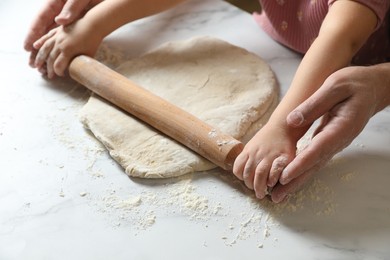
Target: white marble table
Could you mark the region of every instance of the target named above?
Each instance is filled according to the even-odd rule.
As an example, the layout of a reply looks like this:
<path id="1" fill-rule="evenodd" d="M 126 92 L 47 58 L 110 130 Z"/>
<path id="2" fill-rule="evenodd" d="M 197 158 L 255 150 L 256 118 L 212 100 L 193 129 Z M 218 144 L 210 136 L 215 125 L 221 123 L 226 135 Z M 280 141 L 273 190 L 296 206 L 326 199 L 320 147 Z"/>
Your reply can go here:
<path id="1" fill-rule="evenodd" d="M 362 134 L 327 167 L 320 172 L 312 183 L 288 203 L 275 206 L 266 201 L 259 202 L 253 199 L 253 195 L 228 173 L 217 170 L 192 175 L 177 179 L 154 181 L 128 178 L 102 147 L 83 128 L 76 115 L 90 93 L 71 80 L 61 79 L 47 81 L 27 66 L 28 55 L 22 49 L 23 40 L 30 23 L 43 1 L 2 0 L 0 4 L 0 79 L 0 259 L 245 259 L 368 259 L 390 259 L 390 121 L 390 110 L 386 109 L 374 117 Z M 186 39 L 193 36 L 208 35 L 220 38 L 247 49 L 263 57 L 273 67 L 284 93 L 300 60 L 298 56 L 274 42 L 260 30 L 249 15 L 224 2 L 215 0 L 189 2 L 161 15 L 123 27 L 108 38 L 106 44 L 114 49 L 124 51 L 129 58 L 139 55 L 168 40 Z"/>

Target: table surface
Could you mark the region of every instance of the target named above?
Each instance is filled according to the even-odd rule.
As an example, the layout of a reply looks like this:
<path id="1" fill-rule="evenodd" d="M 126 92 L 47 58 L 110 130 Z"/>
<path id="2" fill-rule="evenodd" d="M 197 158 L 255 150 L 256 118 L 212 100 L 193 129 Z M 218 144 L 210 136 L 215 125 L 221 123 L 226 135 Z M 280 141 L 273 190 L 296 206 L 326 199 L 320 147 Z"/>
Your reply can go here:
<path id="1" fill-rule="evenodd" d="M 390 110 L 386 109 L 375 116 L 357 139 L 325 168 L 319 172 L 311 183 L 287 203 L 275 205 L 266 200 L 257 201 L 251 192 L 228 173 L 217 170 L 196 173 L 180 178 L 165 180 L 141 180 L 127 177 L 122 168 L 111 159 L 105 150 L 82 126 L 78 119 L 78 112 L 87 99 L 90 93 L 73 81 L 63 78 L 47 81 L 27 65 L 28 55 L 21 47 L 30 22 L 44 1 L 2 0 L 0 6 L 0 31 L 3 39 L 0 43 L 0 153 L 0 259 L 249 259 L 256 257 L 283 259 L 390 259 L 390 221 Z M 283 95 L 287 88 L 301 57 L 274 42 L 255 24 L 250 15 L 221 0 L 188 1 L 165 13 L 124 26 L 108 37 L 104 43 L 108 50 L 118 51 L 126 59 L 135 57 L 165 42 L 206 35 L 223 39 L 257 54 L 270 64 L 276 75 Z"/>

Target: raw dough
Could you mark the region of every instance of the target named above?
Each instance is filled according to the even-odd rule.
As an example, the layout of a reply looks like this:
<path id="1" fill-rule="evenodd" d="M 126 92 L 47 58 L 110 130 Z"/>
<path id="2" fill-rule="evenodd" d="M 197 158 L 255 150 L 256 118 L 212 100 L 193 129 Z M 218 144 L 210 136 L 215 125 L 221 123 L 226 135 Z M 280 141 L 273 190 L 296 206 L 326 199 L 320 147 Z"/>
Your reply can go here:
<path id="1" fill-rule="evenodd" d="M 249 139 L 269 117 L 278 100 L 278 93 L 275 78 L 268 65 L 257 56 L 245 50 L 218 39 L 207 37 L 199 37 L 185 41 L 168 43 L 145 55 L 124 63 L 116 70 L 138 84 L 200 118 L 207 123 L 236 138 L 245 141 Z M 81 121 L 105 146 L 109 150 L 110 154 L 125 170 L 128 175 L 137 177 L 152 178 L 164 178 L 177 176 L 196 171 L 208 170 L 216 167 L 215 165 L 186 148 L 105 101 L 97 96 L 92 96 L 81 111 Z"/>

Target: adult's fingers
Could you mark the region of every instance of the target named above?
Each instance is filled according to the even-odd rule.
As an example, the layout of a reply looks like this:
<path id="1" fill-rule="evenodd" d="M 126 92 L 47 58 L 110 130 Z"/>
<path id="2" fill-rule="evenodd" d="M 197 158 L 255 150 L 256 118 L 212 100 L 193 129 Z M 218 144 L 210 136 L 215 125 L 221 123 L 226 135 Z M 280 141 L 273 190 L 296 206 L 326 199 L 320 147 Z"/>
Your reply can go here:
<path id="1" fill-rule="evenodd" d="M 285 185 L 305 172 L 309 171 L 312 169 L 321 167 L 327 162 L 338 152 L 344 148 L 348 143 L 348 139 L 345 135 L 348 131 L 349 124 L 346 124 L 343 117 L 332 116 L 328 115 L 330 118 L 323 122 L 319 127 L 321 129 L 312 139 L 309 145 L 299 153 L 296 156 L 287 166 L 283 171 L 280 178 L 279 182 Z M 335 107 L 341 110 L 341 105 Z"/>
<path id="2" fill-rule="evenodd" d="M 27 51 L 32 51 L 34 48 L 33 43 L 47 33 L 51 29 L 55 26 L 54 18 L 60 13 L 64 4 L 63 1 L 53 0 L 49 0 L 46 4 L 40 11 L 35 19 L 32 23 L 29 31 L 25 39 L 24 44 L 24 49 Z"/>
<path id="3" fill-rule="evenodd" d="M 67 25 L 73 22 L 74 21 L 83 14 L 86 10 L 91 1 L 92 0 L 67 0 L 62 10 L 59 15 L 55 18 L 55 22 L 60 25 Z"/>
<path id="4" fill-rule="evenodd" d="M 296 192 L 300 189 L 301 189 L 304 184 L 311 178 L 315 171 L 314 169 L 312 170 L 307 172 L 303 174 L 289 183 L 285 185 L 281 185 L 279 182 L 272 190 L 271 195 L 271 200 L 276 203 L 280 203 L 290 195 Z"/>
<path id="5" fill-rule="evenodd" d="M 291 182 L 298 178 L 306 172 L 312 169 L 317 168 L 324 163 L 325 157 L 321 154 L 331 154 L 331 151 L 327 151 L 330 146 L 326 142 L 326 138 L 317 139 L 317 142 L 313 142 L 305 149 L 297 155 L 294 159 L 284 170 L 279 180 L 280 184 L 286 185 Z"/>

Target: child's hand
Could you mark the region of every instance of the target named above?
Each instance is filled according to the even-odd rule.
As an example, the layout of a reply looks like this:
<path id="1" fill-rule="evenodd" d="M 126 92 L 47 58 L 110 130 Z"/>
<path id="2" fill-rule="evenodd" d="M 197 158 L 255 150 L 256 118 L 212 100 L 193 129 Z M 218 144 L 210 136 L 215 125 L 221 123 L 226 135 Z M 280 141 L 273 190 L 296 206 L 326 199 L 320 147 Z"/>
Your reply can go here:
<path id="1" fill-rule="evenodd" d="M 33 43 L 46 34 L 52 29 L 60 25 L 66 25 L 70 24 L 81 17 L 87 10 L 103 1 L 104 0 L 76 0 L 78 1 L 70 0 L 64 1 L 52 0 L 48 0 L 45 4 L 32 23 L 29 31 L 27 35 L 24 43 L 24 47 L 28 52 L 34 52 Z"/>
<path id="2" fill-rule="evenodd" d="M 262 199 L 268 194 L 268 188 L 274 187 L 278 181 L 283 170 L 293 158 L 296 152 L 296 141 L 287 133 L 286 128 L 267 124 L 252 138 L 245 147 L 242 153 L 236 158 L 233 169 L 233 173 L 240 179 L 244 181 L 247 187 L 255 190 L 257 198 Z"/>
<path id="3" fill-rule="evenodd" d="M 47 74 L 48 78 L 52 78 L 56 75 L 63 76 L 65 71 L 74 57 L 81 54 L 92 56 L 94 55 L 102 39 L 88 26 L 84 26 L 80 20 L 69 26 L 63 26 L 53 29 L 47 34 L 43 36 L 33 44 L 34 48 L 38 50 L 37 54 L 34 61 L 34 65 L 42 74 Z"/>
<path id="4" fill-rule="evenodd" d="M 38 50 L 33 47 L 34 42 L 35 42 L 42 37 L 47 34 L 53 29 L 61 25 L 68 25 L 72 23 L 81 17 L 90 9 L 98 4 L 104 0 L 76 0 L 78 1 L 70 0 L 48 0 L 45 4 L 32 23 L 24 42 L 24 49 L 29 52 L 30 52 L 29 63 L 30 66 L 34 67 L 34 64 Z M 43 72 L 43 68 L 38 69 Z"/>

